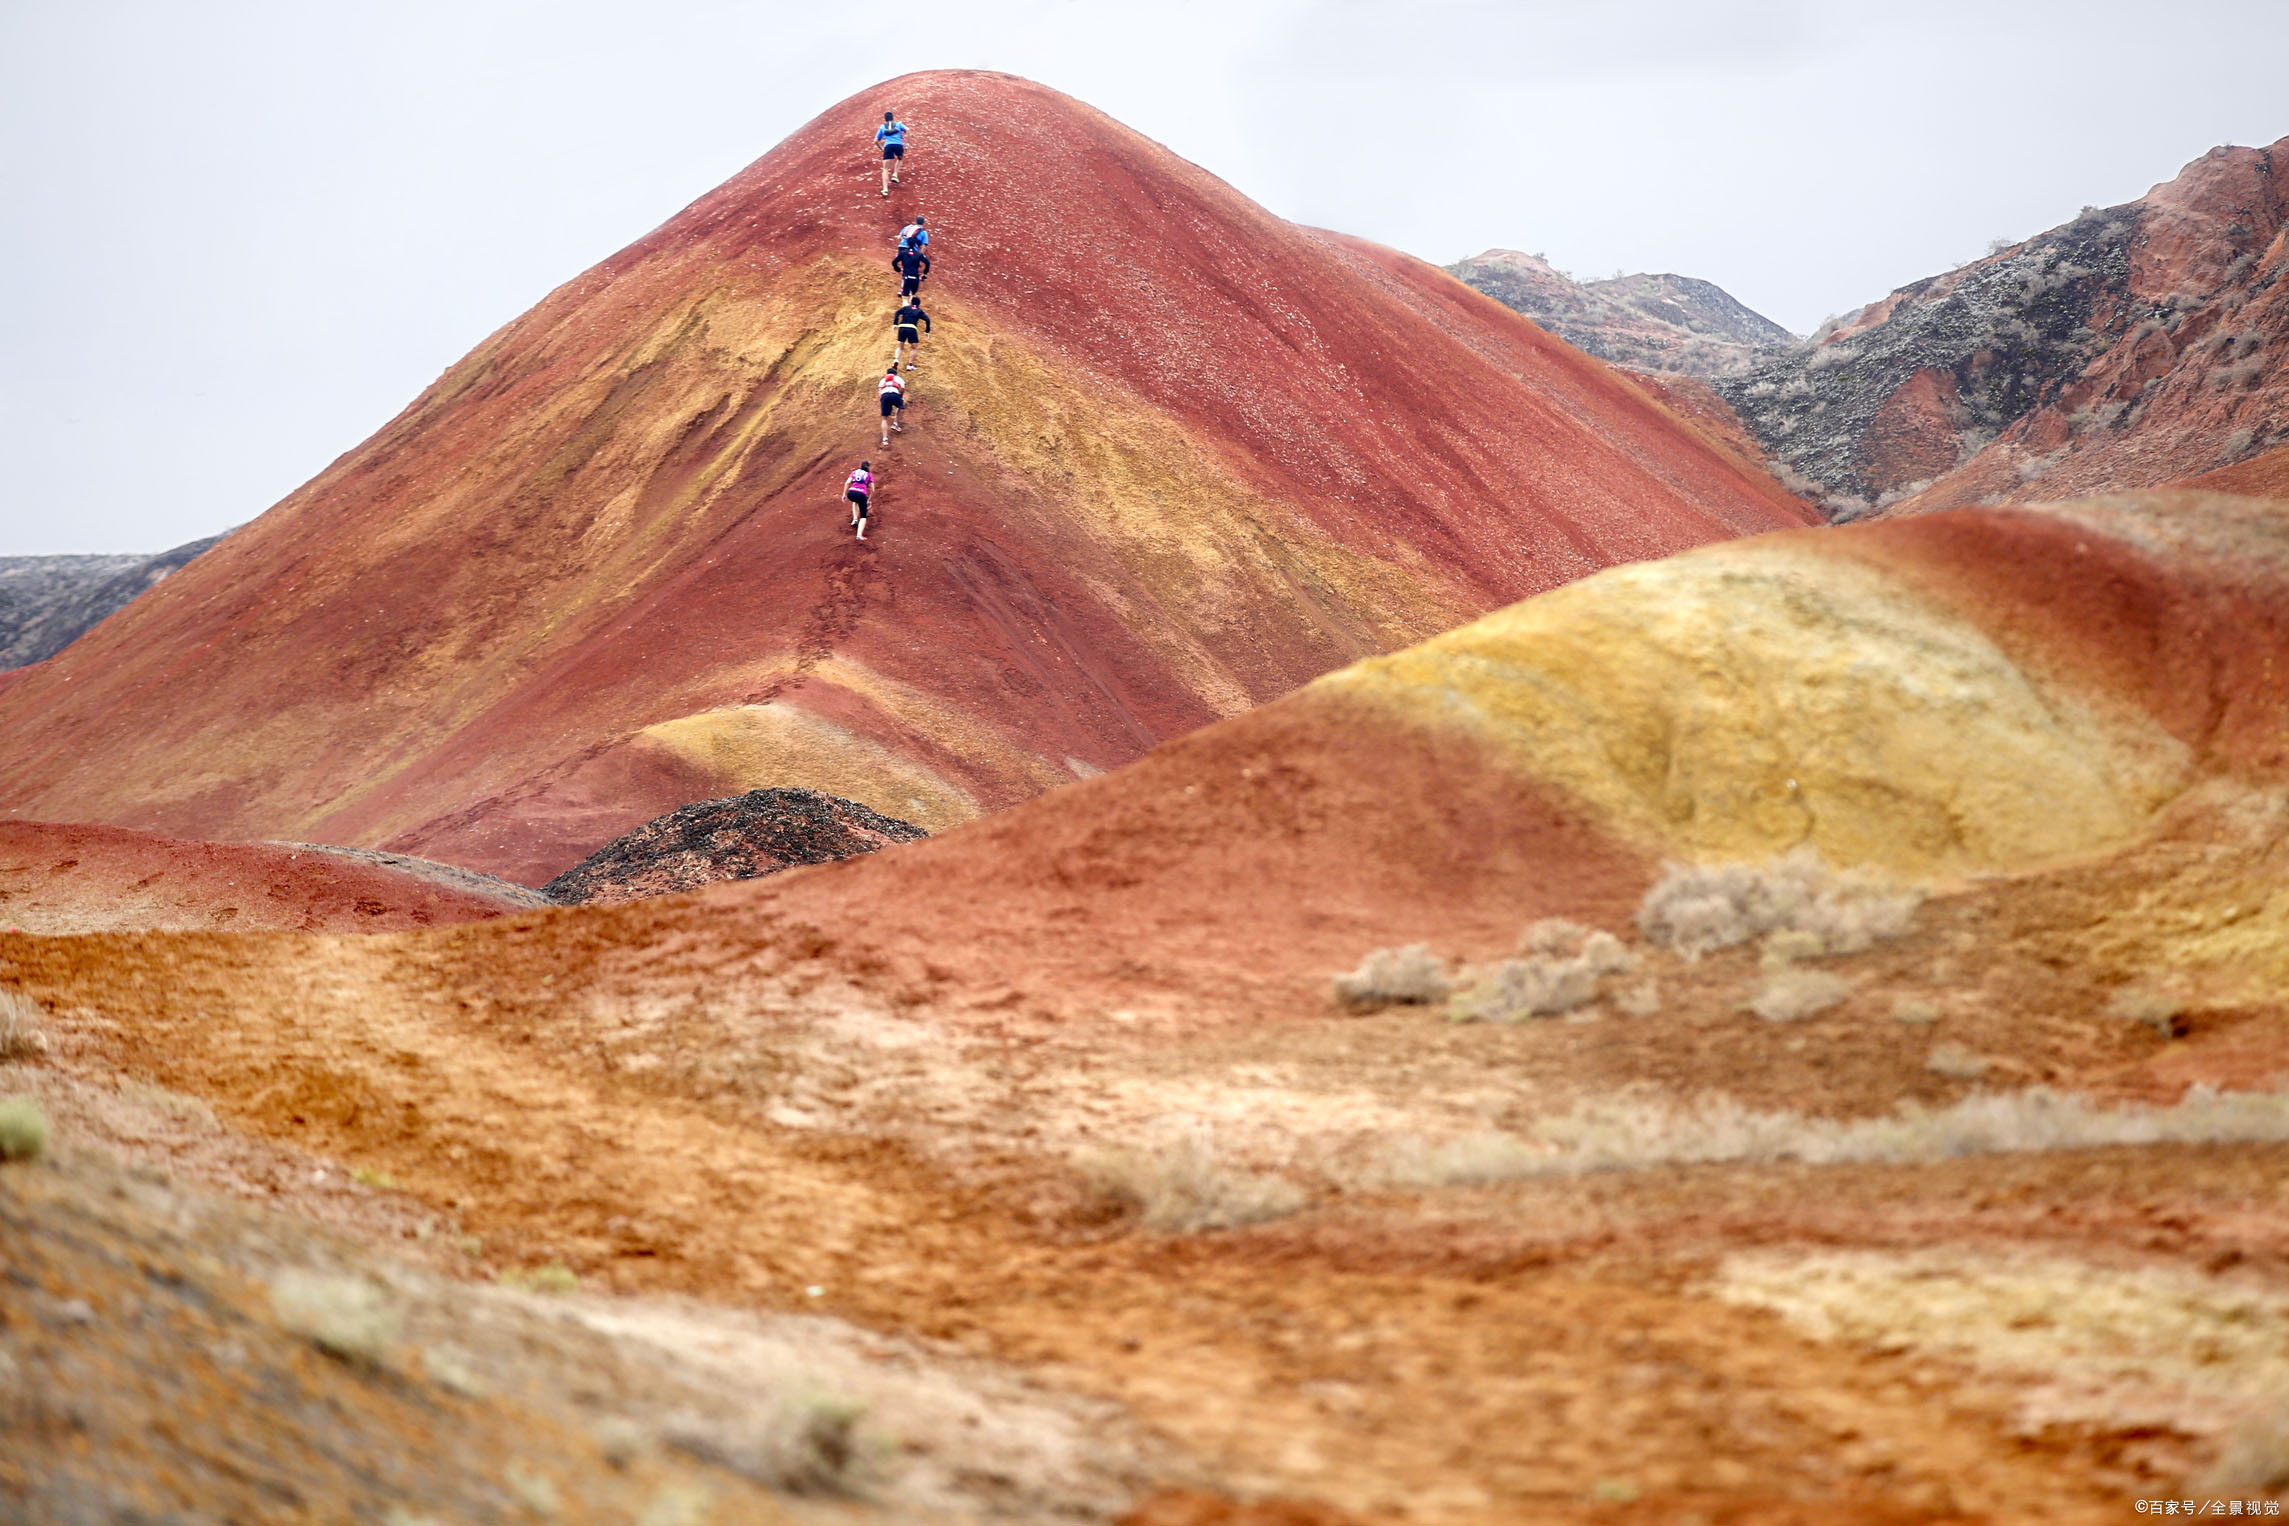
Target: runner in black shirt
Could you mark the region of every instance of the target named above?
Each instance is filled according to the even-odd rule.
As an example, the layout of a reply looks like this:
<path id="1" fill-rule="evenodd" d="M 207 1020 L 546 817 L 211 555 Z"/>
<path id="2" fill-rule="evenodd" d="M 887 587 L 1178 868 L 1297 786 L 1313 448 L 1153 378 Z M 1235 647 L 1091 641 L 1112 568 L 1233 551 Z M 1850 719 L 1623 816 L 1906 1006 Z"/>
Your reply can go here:
<path id="1" fill-rule="evenodd" d="M 930 258 L 919 248 L 902 248 L 893 256 L 892 263 L 902 276 L 901 297 L 914 297 L 930 268 Z"/>
<path id="2" fill-rule="evenodd" d="M 894 363 L 902 360 L 909 371 L 917 356 L 921 333 L 930 330 L 931 320 L 920 304 L 918 295 L 909 295 L 895 314 L 897 348 L 894 354 Z"/>

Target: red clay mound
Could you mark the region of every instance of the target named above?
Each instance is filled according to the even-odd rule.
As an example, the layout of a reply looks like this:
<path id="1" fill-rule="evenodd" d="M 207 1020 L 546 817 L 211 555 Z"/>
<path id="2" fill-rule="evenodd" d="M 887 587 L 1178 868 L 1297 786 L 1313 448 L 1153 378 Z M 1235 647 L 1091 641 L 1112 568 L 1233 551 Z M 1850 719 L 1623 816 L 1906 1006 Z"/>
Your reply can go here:
<path id="1" fill-rule="evenodd" d="M 0 801 L 24 815 L 97 819 L 202 837 L 319 837 L 417 852 L 537 883 L 673 806 L 767 786 L 818 788 L 935 831 L 1134 759 L 1156 743 L 1278 696 L 1319 674 L 1612 563 L 1808 520 L 1767 476 L 1627 378 L 1416 260 L 1280 222 L 1204 172 L 1074 101 L 1006 75 L 914 75 L 833 108 L 731 182 L 503 328 L 363 447 L 58 658 L 0 687 L 0 722 L 24 740 L 0 766 Z M 929 336 L 897 444 L 878 447 L 874 383 L 889 352 L 893 232 L 917 212 L 937 231 Z M 888 103 L 915 128 L 904 187 L 880 197 L 868 129 Z M 845 474 L 865 456 L 881 475 L 874 537 L 854 543 L 839 499 Z"/>
<path id="2" fill-rule="evenodd" d="M 546 903 L 534 893 L 461 870 L 385 855 L 299 844 L 197 842 L 100 825 L 0 821 L 0 926 L 41 934 L 187 929 L 387 932 L 484 919 Z"/>
<path id="3" fill-rule="evenodd" d="M 776 789 L 684 806 L 612 842 L 542 888 L 558 904 L 612 904 L 731 881 L 751 879 L 801 866 L 832 862 L 927 837 L 921 829 L 844 800 L 813 791 Z"/>

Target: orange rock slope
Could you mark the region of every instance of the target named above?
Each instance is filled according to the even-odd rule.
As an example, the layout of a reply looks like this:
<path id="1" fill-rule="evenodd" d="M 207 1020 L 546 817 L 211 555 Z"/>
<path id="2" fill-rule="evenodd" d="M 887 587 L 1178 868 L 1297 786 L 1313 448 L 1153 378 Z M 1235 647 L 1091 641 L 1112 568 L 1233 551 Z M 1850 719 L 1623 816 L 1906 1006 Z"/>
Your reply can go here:
<path id="1" fill-rule="evenodd" d="M 1613 563 L 1806 520 L 1807 512 L 1752 464 L 1638 386 L 1424 264 L 1368 244 L 1279 222 L 1197 167 L 1064 96 L 1004 75 L 938 73 L 906 77 L 834 107 L 736 178 L 495 334 L 364 446 L 71 650 L 0 689 L 0 720 L 19 741 L 0 764 L 0 807 L 22 817 L 94 819 L 200 837 L 284 836 L 389 846 L 538 883 L 625 830 L 684 802 L 768 786 L 816 787 L 936 830 L 1131 760 L 1158 742 L 1273 698 L 1321 673 Z M 936 231 L 929 337 L 898 443 L 878 448 L 873 383 L 889 353 L 894 230 L 920 212 Z M 867 129 L 888 105 L 914 126 L 904 185 L 880 197 Z M 851 540 L 838 495 L 861 457 L 882 477 L 874 538 Z"/>

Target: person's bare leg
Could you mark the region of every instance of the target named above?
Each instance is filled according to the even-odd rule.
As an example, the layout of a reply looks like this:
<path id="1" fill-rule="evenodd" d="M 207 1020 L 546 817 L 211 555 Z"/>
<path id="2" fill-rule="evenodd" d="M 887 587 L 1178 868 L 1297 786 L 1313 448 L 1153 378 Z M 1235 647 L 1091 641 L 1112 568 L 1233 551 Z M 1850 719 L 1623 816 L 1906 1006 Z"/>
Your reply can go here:
<path id="1" fill-rule="evenodd" d="M 891 161 L 886 158 L 882 162 L 882 179 L 881 194 L 886 198 L 889 194 L 889 187 L 892 178 L 891 171 Z"/>

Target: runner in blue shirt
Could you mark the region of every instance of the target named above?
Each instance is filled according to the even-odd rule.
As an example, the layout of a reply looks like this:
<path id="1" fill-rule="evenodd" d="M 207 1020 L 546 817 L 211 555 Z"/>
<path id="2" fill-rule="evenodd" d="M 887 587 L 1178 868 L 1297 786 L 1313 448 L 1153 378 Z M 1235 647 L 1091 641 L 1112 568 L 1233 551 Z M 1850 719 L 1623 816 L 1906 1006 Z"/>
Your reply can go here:
<path id="1" fill-rule="evenodd" d="M 894 112 L 886 111 L 882 125 L 875 130 L 875 141 L 881 145 L 882 169 L 882 196 L 889 196 L 889 186 L 899 178 L 894 169 L 902 163 L 905 152 L 904 141 L 907 126 L 897 119 Z"/>

